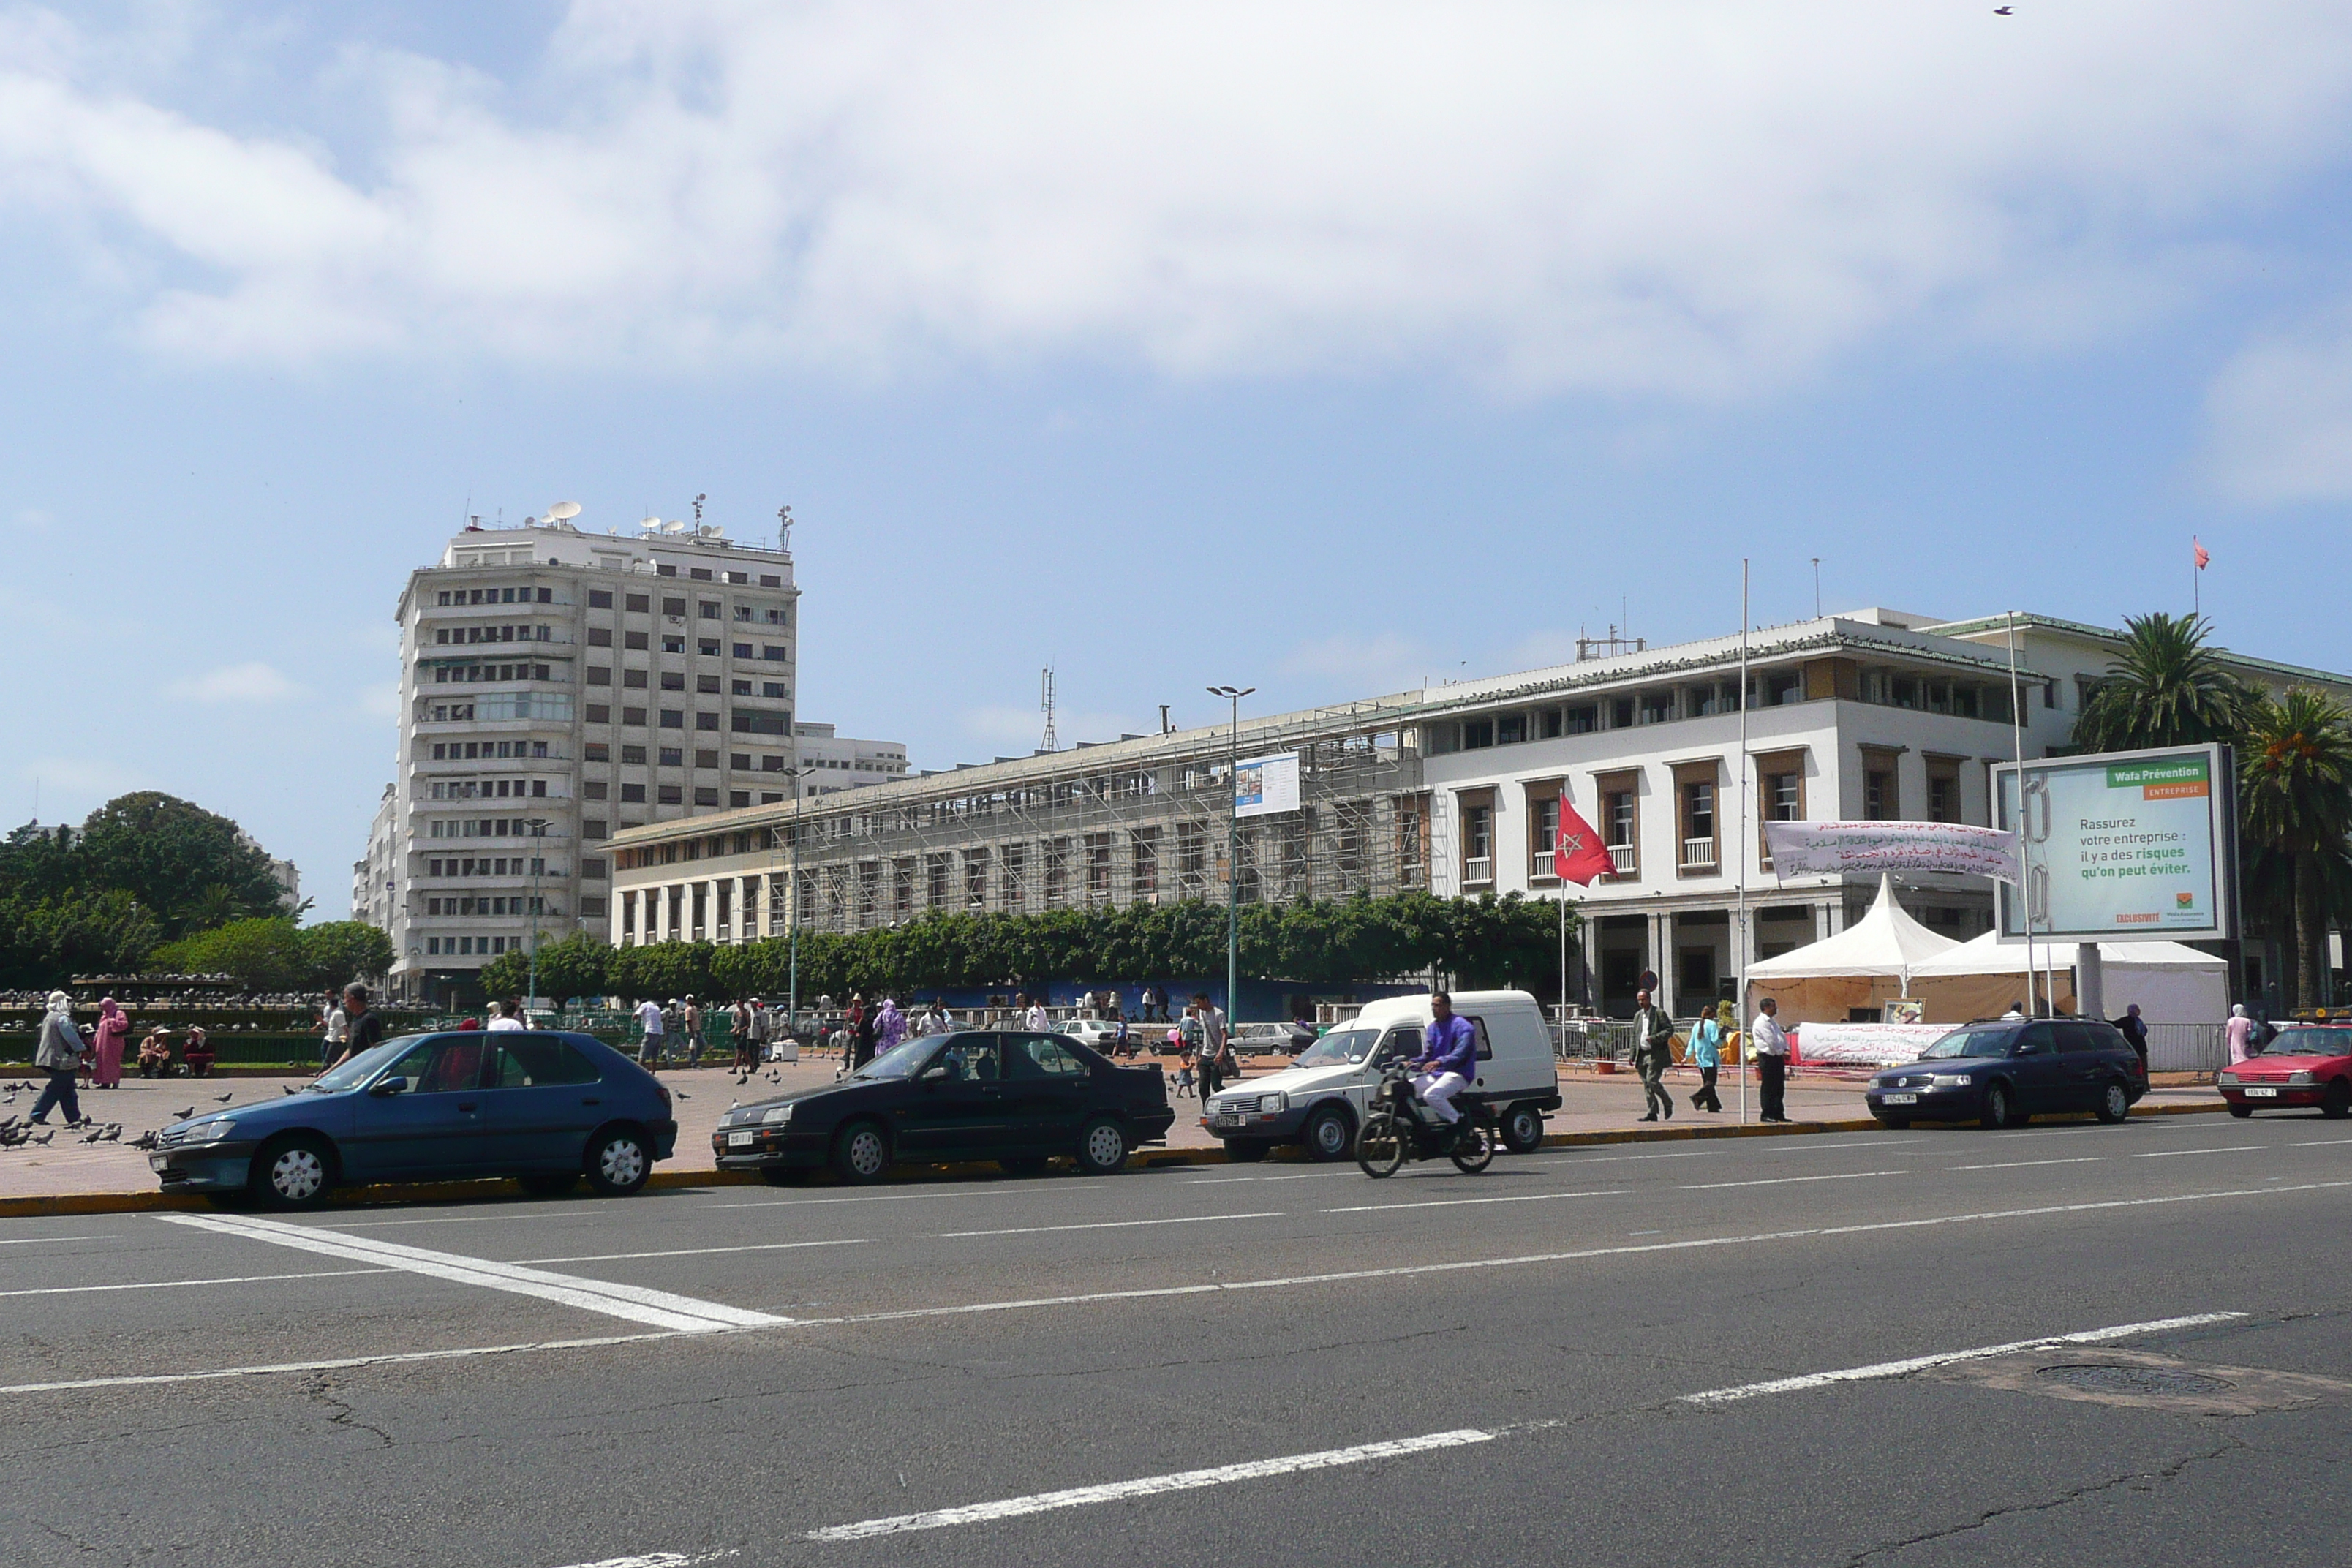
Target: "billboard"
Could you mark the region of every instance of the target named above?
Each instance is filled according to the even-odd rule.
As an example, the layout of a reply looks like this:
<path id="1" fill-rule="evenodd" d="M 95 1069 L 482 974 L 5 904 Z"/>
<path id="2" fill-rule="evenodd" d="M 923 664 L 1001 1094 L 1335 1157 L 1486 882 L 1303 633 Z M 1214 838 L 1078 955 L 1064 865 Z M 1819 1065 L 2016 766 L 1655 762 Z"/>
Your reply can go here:
<path id="1" fill-rule="evenodd" d="M 2034 940 L 2136 941 L 2234 938 L 2235 816 L 2232 764 L 2228 747 L 2206 745 L 2046 760 L 1995 768 L 1998 821 L 2021 831 L 2025 901 L 2012 884 L 1998 885 L 2000 941 L 2026 942 L 2025 910 L 2031 908 Z M 2021 773 L 2025 810 L 2017 809 Z"/>
<path id="2" fill-rule="evenodd" d="M 1235 808 L 1237 816 L 1247 817 L 1292 812 L 1300 809 L 1299 757 L 1295 752 L 1237 762 L 1235 778 Z"/>

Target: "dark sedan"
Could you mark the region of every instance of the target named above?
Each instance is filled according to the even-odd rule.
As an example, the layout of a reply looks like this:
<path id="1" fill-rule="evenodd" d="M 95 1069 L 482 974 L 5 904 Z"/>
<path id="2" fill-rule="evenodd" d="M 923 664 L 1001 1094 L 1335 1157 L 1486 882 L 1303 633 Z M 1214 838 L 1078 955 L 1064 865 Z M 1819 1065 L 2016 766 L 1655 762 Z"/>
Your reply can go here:
<path id="1" fill-rule="evenodd" d="M 584 1175 L 598 1193 L 619 1196 L 642 1189 L 655 1162 L 670 1157 L 677 1132 L 668 1091 L 641 1068 L 586 1035 L 540 1031 L 458 1031 L 394 1038 L 362 1053 L 290 1096 L 214 1112 L 164 1128 L 150 1161 L 165 1191 L 249 1195 L 278 1207 L 320 1203 L 339 1184 L 512 1176 L 544 1196 L 567 1191 Z"/>
<path id="2" fill-rule="evenodd" d="M 1888 1128 L 1906 1128 L 1913 1121 L 1976 1120 L 1986 1127 L 2021 1127 L 2035 1114 L 2092 1112 L 2103 1122 L 2121 1122 L 2148 1088 L 2144 1064 L 2117 1029 L 2102 1020 L 1989 1020 L 1960 1026 L 1931 1045 L 1917 1061 L 1877 1073 L 1864 1094 L 1869 1110 Z"/>
<path id="3" fill-rule="evenodd" d="M 785 1173 L 830 1165 L 847 1181 L 870 1183 L 897 1161 L 936 1163 L 995 1160 L 1012 1173 L 1033 1173 L 1055 1156 L 1070 1155 L 1085 1173 L 1103 1173 L 1121 1168 L 1133 1148 L 1162 1140 L 1174 1118 L 1157 1067 L 1120 1067 L 1064 1034 L 1018 1032 L 964 1032 L 905 1041 L 840 1082 L 730 1109 L 712 1136 L 719 1168 L 761 1171 L 773 1180 Z"/>

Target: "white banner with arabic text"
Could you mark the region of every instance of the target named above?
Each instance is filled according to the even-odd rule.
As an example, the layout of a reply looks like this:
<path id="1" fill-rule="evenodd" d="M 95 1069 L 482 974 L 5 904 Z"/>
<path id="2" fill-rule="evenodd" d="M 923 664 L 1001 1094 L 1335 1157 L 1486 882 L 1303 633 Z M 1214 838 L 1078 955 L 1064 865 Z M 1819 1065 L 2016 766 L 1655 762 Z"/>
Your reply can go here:
<path id="1" fill-rule="evenodd" d="M 1874 821 L 1767 822 L 1763 826 L 1776 876 L 1784 879 L 1790 876 L 1906 870 L 1952 872 L 2016 882 L 2019 847 L 2016 834 L 1986 827 L 1927 821 Z"/>

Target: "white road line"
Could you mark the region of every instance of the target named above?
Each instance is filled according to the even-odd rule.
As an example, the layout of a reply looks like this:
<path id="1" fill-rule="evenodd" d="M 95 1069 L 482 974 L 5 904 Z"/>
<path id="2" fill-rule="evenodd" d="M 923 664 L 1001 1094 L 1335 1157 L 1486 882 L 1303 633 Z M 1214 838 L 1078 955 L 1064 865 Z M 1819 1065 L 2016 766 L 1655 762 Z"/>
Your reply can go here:
<path id="1" fill-rule="evenodd" d="M 837 1247 L 867 1244 L 867 1237 L 782 1243 L 750 1244 L 595 1255 L 588 1255 L 519 1259 L 514 1262 L 525 1265 L 611 1261 Z"/>
<path id="2" fill-rule="evenodd" d="M 1878 1140 L 1853 1142 L 1841 1142 L 1829 1140 L 1800 1139 L 1788 1142 L 1790 1146 L 1769 1148 L 1763 1152 L 1777 1154 L 1826 1152 L 1833 1152 L 1854 1149 L 1900 1146 L 1922 1142 L 1917 1139 Z"/>
<path id="3" fill-rule="evenodd" d="M 553 1273 L 370 1238 L 343 1236 L 330 1230 L 253 1217 L 173 1214 L 153 1216 L 165 1222 L 387 1267 L 460 1283 L 532 1297 L 682 1332 L 709 1332 L 782 1324 L 790 1320 L 666 1292 Z"/>
<path id="4" fill-rule="evenodd" d="M 0 1240 L 0 1246 L 81 1241 L 107 1241 L 121 1239 L 118 1236 L 105 1235 L 70 1235 L 59 1237 L 30 1237 Z"/>
<path id="5" fill-rule="evenodd" d="M 2242 1312 L 2220 1312 L 2169 1318 L 2003 1343 L 1840 1370 L 1771 1380 L 1679 1396 L 1685 1404 L 1719 1405 L 1763 1395 L 1801 1391 L 1833 1384 L 1895 1378 L 1936 1367 L 2070 1344 L 2095 1343 L 2155 1332 L 2205 1326 L 2245 1318 Z"/>
<path id="6" fill-rule="evenodd" d="M 404 1352 L 394 1352 L 334 1359 L 250 1365 L 163 1373 L 131 1374 L 0 1386 L 0 1395 L 179 1384 L 251 1376 L 355 1369 L 373 1366 L 513 1354 L 533 1352 L 611 1346 L 679 1337 L 670 1331 L 557 1340 Z"/>
<path id="7" fill-rule="evenodd" d="M 1328 1214 L 1341 1214 L 1496 1204 L 1521 1203 L 1597 1196 L 1633 1195 L 1633 1189 L 1602 1190 L 1512 1195 L 1448 1200 L 1411 1201 L 1385 1204 L 1326 1208 L 1318 1212 Z"/>
<path id="8" fill-rule="evenodd" d="M 1432 1450 L 1489 1442 L 1507 1434 L 1506 1430 L 1466 1428 L 1416 1436 L 1031 1495 L 926 1512 L 876 1519 L 809 1531 L 803 1539 L 819 1542 L 852 1541 L 993 1521 L 1132 1498 L 1157 1495 L 1403 1457 Z"/>
<path id="9" fill-rule="evenodd" d="M 1195 1224 L 1232 1220 L 1246 1220 L 1271 1217 L 1286 1217 L 1280 1210 L 1225 1215 L 1213 1215 L 1115 1222 L 1105 1222 L 981 1230 L 954 1233 L 939 1233 L 938 1239 L 1002 1237 L 1018 1235 Z"/>
<path id="10" fill-rule="evenodd" d="M 487 1212 L 396 1219 L 367 1220 L 335 1218 L 331 1228 L 344 1230 L 481 1223 L 510 1223 L 588 1218 L 587 1211 L 579 1207 L 551 1211 L 535 1207 L 527 1213 L 518 1209 L 507 1209 Z"/>
<path id="11" fill-rule="evenodd" d="M 1831 1173 L 1795 1177 L 1724 1182 L 1682 1185 L 1676 1191 L 1699 1191 L 1816 1182 L 1837 1181 L 1906 1174 L 1908 1171 L 1895 1170 L 1857 1173 Z"/>
<path id="12" fill-rule="evenodd" d="M 698 1553 L 663 1552 L 623 1556 L 569 1565 L 566 1568 L 691 1568 L 695 1565 L 733 1557 L 738 1554 L 735 1548 Z"/>
<path id="13" fill-rule="evenodd" d="M 2291 1144 L 2290 1147 L 2309 1147 L 2352 1144 L 2352 1139 L 2341 1138 L 2333 1138 Z"/>
<path id="14" fill-rule="evenodd" d="M 145 1290 L 188 1287 L 218 1286 L 382 1274 L 396 1270 L 381 1268 L 358 1268 L 254 1276 L 0 1290 L 0 1298 L 6 1298 Z"/>
<path id="15" fill-rule="evenodd" d="M 1565 1157 L 1550 1158 L 1536 1163 L 1548 1165 L 1583 1165 L 1591 1163 L 1704 1157 L 1722 1154 L 1726 1151 L 1707 1149 L 1629 1155 L 1598 1155 L 1587 1157 Z"/>
<path id="16" fill-rule="evenodd" d="M 970 1191 L 928 1191 L 900 1194 L 870 1194 L 849 1197 L 826 1198 L 772 1199 L 729 1203 L 709 1203 L 698 1205 L 705 1209 L 724 1210 L 754 1209 L 780 1206 L 821 1206 L 833 1205 L 890 1202 L 968 1200 L 997 1197 L 1002 1194 L 994 1187 Z M 1077 1190 L 1089 1191 L 1100 1190 L 1098 1184 L 1087 1184 Z M 1066 1192 L 1068 1188 L 1052 1189 Z"/>
<path id="17" fill-rule="evenodd" d="M 2262 1152 L 2269 1147 L 2264 1145 L 2241 1146 L 2142 1152 L 2130 1156 L 2136 1158 L 2178 1157 L 2190 1155 L 2204 1155 L 2247 1152 Z"/>
<path id="18" fill-rule="evenodd" d="M 1965 1165 L 1945 1168 L 1950 1172 L 2009 1169 L 2079 1163 L 2100 1163 L 2108 1157 L 2103 1156 L 2085 1156 Z"/>
<path id="19" fill-rule="evenodd" d="M 908 1514 L 882 1517 L 807 1531 L 803 1539 L 821 1542 L 850 1542 L 998 1521 L 1068 1509 L 1263 1479 L 1405 1457 L 1434 1450 L 1482 1444 L 1562 1426 L 1559 1420 L 1536 1420 L 1487 1428 L 1461 1428 L 1391 1440 L 1045 1492 Z M 1885 1379 L 1955 1363 L 2066 1344 L 2098 1342 L 2242 1319 L 2242 1312 L 2193 1314 L 1760 1383 L 1680 1396 L 1680 1402 L 1710 1405 L 1845 1382 Z"/>

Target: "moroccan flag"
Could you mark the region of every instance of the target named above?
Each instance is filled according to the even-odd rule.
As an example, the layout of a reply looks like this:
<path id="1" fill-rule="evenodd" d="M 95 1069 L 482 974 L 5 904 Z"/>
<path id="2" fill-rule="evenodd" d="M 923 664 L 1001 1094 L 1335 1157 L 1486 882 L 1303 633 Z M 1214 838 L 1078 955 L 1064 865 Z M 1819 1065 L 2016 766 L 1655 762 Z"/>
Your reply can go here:
<path id="1" fill-rule="evenodd" d="M 1554 857 L 1555 874 L 1563 880 L 1589 886 L 1595 878 L 1610 874 L 1614 867 L 1607 847 L 1601 843 L 1599 833 L 1575 811 L 1564 789 L 1559 801 L 1559 823 Z"/>
<path id="2" fill-rule="evenodd" d="M 2192 534 L 2193 559 L 2196 568 L 2201 571 L 2210 565 L 2210 553 Z"/>

